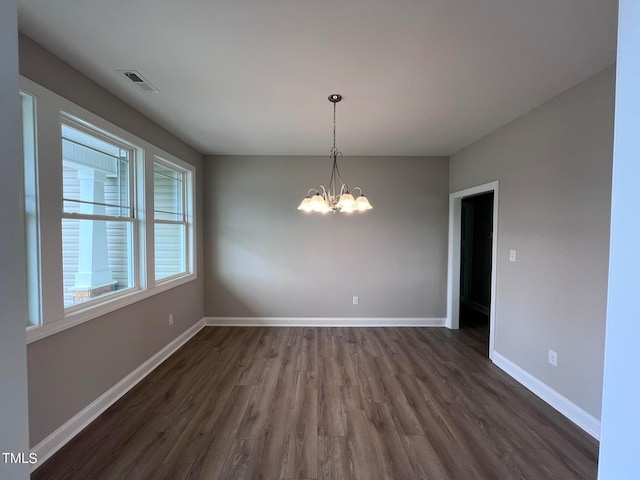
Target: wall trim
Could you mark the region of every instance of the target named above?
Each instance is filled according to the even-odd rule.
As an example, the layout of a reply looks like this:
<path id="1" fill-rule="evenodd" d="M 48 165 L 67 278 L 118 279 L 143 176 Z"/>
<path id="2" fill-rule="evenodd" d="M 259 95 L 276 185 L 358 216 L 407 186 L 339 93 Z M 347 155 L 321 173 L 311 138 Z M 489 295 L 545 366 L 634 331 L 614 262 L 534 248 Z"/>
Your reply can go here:
<path id="1" fill-rule="evenodd" d="M 31 471 L 34 471 L 94 420 L 169 357 L 174 353 L 205 326 L 204 317 L 177 337 L 108 390 L 52 433 L 31 449 L 31 453 L 36 453 L 39 462 L 31 466 Z"/>
<path id="2" fill-rule="evenodd" d="M 446 327 L 452 329 L 459 329 L 460 279 L 461 222 L 462 214 L 462 199 L 468 197 L 490 192 L 494 192 L 493 209 L 493 228 L 492 251 L 491 282 L 491 301 L 488 312 L 489 318 L 489 358 L 493 360 L 495 350 L 496 314 L 496 305 L 498 300 L 497 291 L 497 270 L 499 222 L 499 180 L 451 193 L 449 197 L 449 221 L 448 254 L 447 301 L 447 308 Z"/>
<path id="3" fill-rule="evenodd" d="M 496 351 L 494 351 L 492 359 L 495 365 L 504 371 L 532 392 L 565 416 L 586 432 L 596 439 L 600 441 L 601 422 L 590 414 L 550 387 Z"/>
<path id="4" fill-rule="evenodd" d="M 406 318 L 376 317 L 205 317 L 205 325 L 210 326 L 257 326 L 280 327 L 288 326 L 295 327 L 445 327 L 445 318 L 410 317 Z"/>

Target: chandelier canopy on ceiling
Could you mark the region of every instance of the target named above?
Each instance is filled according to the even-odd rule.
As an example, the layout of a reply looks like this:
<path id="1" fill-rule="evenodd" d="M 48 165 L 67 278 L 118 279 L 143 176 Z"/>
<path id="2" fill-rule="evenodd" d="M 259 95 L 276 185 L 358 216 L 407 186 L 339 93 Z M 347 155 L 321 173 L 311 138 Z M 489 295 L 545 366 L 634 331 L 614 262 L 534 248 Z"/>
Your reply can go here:
<path id="1" fill-rule="evenodd" d="M 299 205 L 297 209 L 307 212 L 317 212 L 322 213 L 333 212 L 350 213 L 356 211 L 364 211 L 372 209 L 371 205 L 361 188 L 357 186 L 350 190 L 346 183 L 342 179 L 338 166 L 337 158 L 343 154 L 336 149 L 336 103 L 342 100 L 342 96 L 338 94 L 333 94 L 328 97 L 329 101 L 333 103 L 333 146 L 330 153 L 333 163 L 330 179 L 327 187 L 320 185 L 318 187 L 309 189 L 306 196 Z M 359 195 L 354 198 L 352 192 L 359 191 Z"/>

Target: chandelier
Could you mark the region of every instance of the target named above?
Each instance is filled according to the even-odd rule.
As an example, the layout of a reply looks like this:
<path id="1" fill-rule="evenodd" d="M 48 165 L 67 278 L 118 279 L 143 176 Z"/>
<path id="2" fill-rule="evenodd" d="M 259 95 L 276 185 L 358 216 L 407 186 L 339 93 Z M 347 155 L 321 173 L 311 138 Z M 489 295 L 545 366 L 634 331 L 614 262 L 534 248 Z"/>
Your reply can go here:
<path id="1" fill-rule="evenodd" d="M 354 187 L 350 190 L 346 183 L 342 179 L 338 166 L 337 158 L 343 154 L 336 149 L 336 103 L 342 100 L 342 96 L 338 94 L 333 94 L 328 97 L 329 101 L 333 103 L 333 146 L 330 153 L 333 163 L 330 179 L 327 187 L 320 185 L 318 187 L 309 189 L 306 196 L 299 205 L 297 209 L 307 212 L 319 212 L 321 213 L 334 212 L 350 213 L 354 211 L 364 211 L 372 209 L 371 205 L 360 187 Z M 359 195 L 354 198 L 352 192 L 359 191 Z"/>

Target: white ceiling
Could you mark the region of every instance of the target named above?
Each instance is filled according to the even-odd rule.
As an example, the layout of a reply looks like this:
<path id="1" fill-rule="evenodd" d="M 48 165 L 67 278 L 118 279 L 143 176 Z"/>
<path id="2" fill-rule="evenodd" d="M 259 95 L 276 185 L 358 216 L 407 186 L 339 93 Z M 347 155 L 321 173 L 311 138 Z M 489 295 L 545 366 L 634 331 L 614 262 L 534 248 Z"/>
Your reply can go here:
<path id="1" fill-rule="evenodd" d="M 107 0 L 18 0 L 20 30 L 204 154 L 326 155 L 331 147 L 331 92 L 345 96 L 337 108 L 337 147 L 346 155 L 449 155 L 615 62 L 617 0 Z M 145 93 L 117 71 L 124 69 L 136 69 L 161 91 L 156 94 Z"/>

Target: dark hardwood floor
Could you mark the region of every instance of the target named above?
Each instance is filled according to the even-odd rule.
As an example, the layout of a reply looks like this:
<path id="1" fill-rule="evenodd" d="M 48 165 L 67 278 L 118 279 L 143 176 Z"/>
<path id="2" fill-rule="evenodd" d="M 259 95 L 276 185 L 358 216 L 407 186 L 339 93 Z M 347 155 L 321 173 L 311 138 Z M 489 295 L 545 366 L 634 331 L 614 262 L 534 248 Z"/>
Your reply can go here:
<path id="1" fill-rule="evenodd" d="M 356 479 L 361 480 L 392 479 L 496 479 L 596 479 L 598 443 L 492 364 L 484 355 L 483 336 L 471 327 L 454 332 L 443 328 L 250 328 L 210 327 L 203 330 L 31 475 L 34 480 L 152 479 L 156 480 L 211 479 Z"/>

